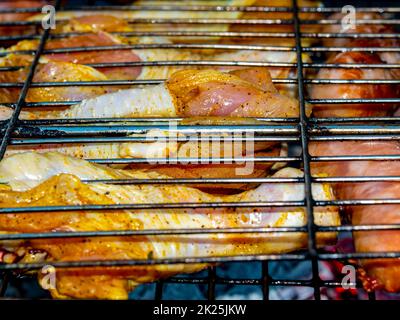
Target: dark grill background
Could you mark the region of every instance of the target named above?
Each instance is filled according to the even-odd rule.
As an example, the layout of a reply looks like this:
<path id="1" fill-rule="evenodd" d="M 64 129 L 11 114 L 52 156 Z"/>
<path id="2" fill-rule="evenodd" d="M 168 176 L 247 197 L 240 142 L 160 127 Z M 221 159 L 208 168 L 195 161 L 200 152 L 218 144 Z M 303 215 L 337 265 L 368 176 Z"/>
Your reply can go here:
<path id="1" fill-rule="evenodd" d="M 336 271 L 341 268 L 331 261 L 349 263 L 347 259 L 386 257 L 400 257 L 400 252 L 372 254 L 374 253 L 354 253 L 347 239 L 355 228 L 350 225 L 338 227 L 316 227 L 313 221 L 313 207 L 317 205 L 322 206 L 347 204 L 343 201 L 317 202 L 312 199 L 311 190 L 311 181 L 318 181 L 310 176 L 310 162 L 320 160 L 311 158 L 308 153 L 294 154 L 279 159 L 304 168 L 305 178 L 298 181 L 305 183 L 306 195 L 305 201 L 298 204 L 306 207 L 309 219 L 306 228 L 292 228 L 286 232 L 300 231 L 308 233 L 308 250 L 288 254 L 216 258 L 197 258 L 198 262 L 226 262 L 220 266 L 211 268 L 198 274 L 178 276 L 152 284 L 141 286 L 132 293 L 131 298 L 165 299 L 170 298 L 201 299 L 230 298 L 297 299 L 322 298 L 375 299 L 375 292 L 367 294 L 358 283 L 359 290 L 341 292 L 340 287 L 340 278 Z M 321 67 L 324 60 L 320 55 L 327 49 L 320 46 L 306 48 L 302 47 L 300 30 L 302 21 L 298 17 L 302 9 L 297 9 L 297 1 L 293 0 L 293 24 L 295 28 L 294 36 L 297 45 L 293 48 L 297 53 L 297 79 L 274 79 L 275 83 L 299 84 L 298 89 L 301 112 L 300 119 L 279 119 L 288 130 L 288 135 L 279 139 L 300 145 L 306 151 L 309 140 L 333 139 L 332 129 L 340 130 L 350 139 L 398 139 L 398 118 L 352 119 L 369 131 L 361 133 L 350 125 L 349 119 L 319 119 L 307 118 L 305 114 L 305 103 L 335 103 L 335 101 L 312 101 L 308 99 L 304 87 L 312 81 L 303 77 L 303 70 Z M 18 121 L 18 113 L 24 107 L 43 105 L 52 105 L 56 103 L 25 103 L 28 88 L 32 86 L 32 79 L 39 57 L 43 53 L 45 43 L 51 36 L 49 31 L 43 31 L 38 28 L 38 33 L 32 37 L 40 39 L 40 44 L 31 67 L 31 71 L 24 84 L 10 84 L 22 87 L 19 100 L 12 104 L 15 109 L 14 117 L 2 124 L 2 137 L 0 151 L 0 156 L 4 154 L 7 146 L 11 144 L 65 142 L 68 137 L 68 128 L 64 128 L 66 137 L 58 136 L 50 136 L 50 131 L 44 128 L 40 136 L 31 136 L 29 132 L 32 128 L 51 125 L 59 127 L 63 124 L 81 126 L 91 122 L 75 120 Z M 29 266 L 20 264 L 0 265 L 2 272 L 0 296 L 27 298 L 47 296 L 47 294 L 37 288 L 36 280 L 24 275 L 19 277 L 14 271 Z M 340 11 L 340 5 L 354 4 L 359 7 L 371 6 L 372 10 L 378 11 L 379 7 L 396 14 L 386 20 L 395 25 L 399 24 L 396 15 L 400 10 L 396 1 L 357 2 L 343 1 L 326 1 L 325 6 L 332 10 L 325 10 L 328 16 L 331 12 Z M 339 251 L 340 244 L 325 251 L 316 249 L 315 234 L 321 231 L 340 231 L 340 237 L 343 249 L 350 253 Z M 4 36 L 0 38 L 3 46 L 12 41 L 30 38 L 29 36 Z M 157 83 L 157 81 L 136 81 L 107 81 L 106 84 L 136 84 Z M 63 1 L 62 6 L 77 6 L 75 10 L 83 10 L 82 1 Z M 313 57 L 313 63 L 302 62 L 301 52 L 309 52 Z M 160 263 L 188 262 L 186 258 L 152 262 Z M 92 158 L 93 162 L 110 163 L 117 163 L 118 159 L 97 160 Z M 143 263 L 139 261 L 118 261 L 122 265 L 133 265 Z M 88 1 L 89 5 L 111 5 L 104 1 Z M 265 119 L 266 123 L 263 129 L 275 129 L 270 124 L 271 119 Z M 0 213 L 17 212 L 17 209 L 0 209 Z M 98 139 L 102 139 L 109 132 L 100 130 Z M 382 298 L 396 298 L 396 295 L 378 294 Z M 386 99 L 387 103 L 400 102 L 400 99 Z M 10 239 L 11 235 L 1 235 L 0 240 Z M 126 131 L 130 133 L 135 132 L 134 124 Z M 86 137 L 82 141 L 92 142 L 94 137 Z M 399 229 L 399 225 L 385 226 L 385 228 Z M 36 235 L 23 235 L 19 238 L 34 238 Z M 41 83 L 35 86 L 50 86 L 55 84 Z M 375 230 L 384 227 L 376 226 L 368 229 Z M 122 138 L 107 136 L 114 141 Z M 90 265 L 90 263 L 78 262 L 78 265 Z M 351 200 L 352 205 L 363 201 Z M 260 63 L 256 65 L 268 66 L 268 63 Z M 387 203 L 400 203 L 399 199 Z M 323 126 L 326 130 L 324 134 L 320 133 Z M 72 82 L 63 85 L 78 85 Z M 382 128 L 387 129 L 382 136 Z M 374 101 L 361 101 L 368 104 Z M 399 68 L 400 64 L 390 67 Z M 198 1 L 201 5 L 207 1 Z M 26 137 L 20 132 L 27 132 Z M 309 37 L 320 37 L 316 34 Z M 59 0 L 55 6 L 61 5 Z M 105 10 L 113 9 L 105 6 Z M 199 45 L 201 49 L 207 45 Z"/>

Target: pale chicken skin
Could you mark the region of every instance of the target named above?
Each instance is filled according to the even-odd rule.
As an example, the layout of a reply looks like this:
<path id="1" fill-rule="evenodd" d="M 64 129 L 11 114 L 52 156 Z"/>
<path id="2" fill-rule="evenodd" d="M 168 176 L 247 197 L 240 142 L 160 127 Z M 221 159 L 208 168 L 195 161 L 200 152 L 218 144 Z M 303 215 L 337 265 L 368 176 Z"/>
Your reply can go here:
<path id="1" fill-rule="evenodd" d="M 139 178 L 169 178 L 152 172 L 118 170 L 53 153 L 42 154 L 26 153 L 6 158 L 0 163 L 0 179 L 7 184 L 9 190 L 0 191 L 0 207 L 43 205 L 112 204 L 121 203 L 154 203 L 276 201 L 292 201 L 304 199 L 304 189 L 302 184 L 264 184 L 253 190 L 230 196 L 214 196 L 189 187 L 176 185 L 118 185 L 98 183 L 82 183 L 80 179 Z M 307 234 L 274 232 L 263 234 L 223 234 L 115 237 L 39 240 L 15 244 L 15 246 L 34 248 L 48 253 L 47 261 L 96 260 L 134 259 L 226 256 L 233 255 L 279 253 L 304 248 L 307 242 Z M 69 212 L 0 215 L 0 230 L 6 232 L 32 232 L 108 230 L 132 230 L 187 228 L 220 228 L 286 226 L 302 226 L 307 222 L 304 208 L 295 208 L 235 209 L 222 208 L 213 210 L 205 209 L 164 209 L 91 212 Z M 178 273 L 195 271 L 205 268 L 204 263 L 154 266 L 57 270 L 56 289 L 50 291 L 55 298 L 94 298 L 125 299 L 130 289 L 138 283 L 151 281 Z M 316 209 L 315 222 L 319 225 L 339 225 L 339 217 L 336 208 L 325 207 Z M 325 185 L 313 184 L 313 194 L 318 199 L 333 199 L 332 191 Z M 302 177 L 302 171 L 287 167 L 276 173 L 273 177 Z M 335 240 L 334 233 L 322 233 L 318 235 L 319 245 Z M 12 252 L 16 248 L 9 245 L 5 249 Z"/>
<path id="2" fill-rule="evenodd" d="M 221 32 L 227 31 L 242 32 L 293 32 L 292 24 L 280 23 L 271 24 L 267 23 L 254 25 L 225 23 L 221 24 L 205 23 L 200 24 L 153 23 L 136 23 L 129 24 L 130 31 L 179 31 L 183 30 L 188 31 L 198 31 Z M 113 10 L 108 12 L 106 16 L 112 16 L 116 18 L 128 20 L 145 19 L 164 19 L 169 20 L 192 19 L 204 19 L 204 12 L 200 11 L 172 10 L 141 10 L 123 11 Z M 258 44 L 283 45 L 294 45 L 294 38 L 287 37 L 283 38 L 270 37 L 266 38 L 232 37 L 226 37 L 188 36 L 184 37 L 174 36 L 170 36 L 167 38 L 176 43 L 232 42 L 237 43 L 244 42 Z M 289 20 L 293 18 L 291 12 L 254 12 L 226 11 L 216 10 L 207 12 L 207 19 L 248 19 L 250 20 L 257 19 Z M 290 0 L 218 0 L 214 1 L 207 1 L 207 5 L 212 6 L 248 6 L 291 7 L 292 4 Z M 79 23 L 74 21 L 74 25 L 81 31 L 87 31 L 93 20 L 87 17 L 94 16 L 99 16 L 98 12 L 86 10 L 84 11 L 65 11 L 58 14 L 59 21 L 71 21 L 79 18 Z M 319 1 L 299 0 L 297 5 L 305 7 L 317 7 L 322 5 Z M 135 5 L 152 6 L 162 6 L 166 4 L 161 1 L 135 1 Z M 301 19 L 319 19 L 321 14 L 313 12 L 311 13 L 300 13 Z M 316 32 L 321 28 L 316 24 L 308 26 L 304 26 L 304 32 Z M 109 30 L 116 31 L 120 29 L 125 30 L 126 26 L 118 22 L 115 27 L 109 27 L 105 21 L 104 26 L 109 28 Z M 168 5 L 179 7 L 183 5 L 181 1 L 169 1 Z M 185 5 L 199 5 L 199 1 L 185 1 Z M 36 15 L 30 20 L 38 20 L 42 18 L 42 15 Z M 92 25 L 98 25 L 97 19 Z M 311 42 L 307 40 L 307 45 Z"/>
<path id="3" fill-rule="evenodd" d="M 336 162 L 320 162 L 312 164 L 312 172 L 317 173 L 325 173 L 331 176 L 400 176 L 400 161 L 338 161 Z M 400 144 L 394 141 L 358 141 L 354 142 L 346 141 L 344 142 L 313 142 L 310 146 L 310 155 L 317 156 L 360 155 L 400 155 Z M 400 259 L 366 259 L 360 262 L 370 278 L 364 284 L 367 289 L 382 288 L 391 292 L 400 292 Z M 400 182 L 363 182 L 361 183 L 336 183 L 335 188 L 336 194 L 339 199 L 398 199 L 400 195 Z M 400 224 L 400 205 L 367 205 L 365 206 L 352 206 L 346 208 L 354 225 L 393 224 Z M 358 252 L 400 252 L 400 233 L 397 229 L 389 231 L 367 231 L 354 233 L 355 247 Z"/>
<path id="4" fill-rule="evenodd" d="M 159 61 L 178 61 L 193 60 L 275 62 L 295 62 L 297 55 L 293 52 L 275 52 L 251 50 L 239 50 L 224 52 L 217 51 L 211 54 L 206 52 L 196 52 L 192 50 L 179 49 L 129 49 L 117 48 L 113 50 L 88 50 L 42 54 L 41 63 L 53 62 L 65 62 L 77 64 L 76 69 L 81 69 L 80 65 L 106 63 L 133 63 Z M 171 43 L 168 39 L 160 37 L 139 37 L 129 39 L 112 35 L 101 30 L 109 31 L 113 22 L 117 25 L 124 25 L 124 20 L 120 20 L 112 16 L 102 15 L 84 17 L 89 20 L 86 26 L 89 30 L 82 34 L 48 40 L 46 46 L 47 50 L 84 47 L 84 48 L 118 46 L 129 44 L 155 44 L 159 43 L 166 44 Z M 173 65 L 141 66 L 118 66 L 94 67 L 101 77 L 93 79 L 89 77 L 77 77 L 75 81 L 118 80 L 166 79 L 178 70 L 182 70 L 185 66 Z M 27 66 L 23 70 L 2 72 L 1 76 L 4 82 L 23 82 L 24 78 L 28 72 L 28 68 L 33 59 L 32 55 L 12 53 L 27 50 L 35 50 L 38 44 L 38 40 L 24 40 L 7 49 L 10 54 L 0 60 L 1 66 Z M 19 88 L 1 88 L 0 93 L 0 102 L 15 102 L 18 97 Z M 54 71 L 51 79 L 42 79 L 38 76 L 33 80 L 56 82 L 71 81 L 69 74 L 75 71 L 63 72 Z M 292 68 L 270 67 L 273 78 L 283 78 L 294 75 Z M 47 90 L 60 91 L 57 97 L 62 101 L 74 100 L 74 95 L 68 92 L 68 88 L 52 87 Z M 286 94 L 295 95 L 292 87 L 285 85 L 279 85 L 279 89 Z M 104 86 L 108 92 L 119 90 L 122 86 L 112 85 Z M 39 101 L 57 101 L 51 96 L 43 95 Z M 80 86 L 73 91 L 81 90 L 87 92 L 91 89 L 91 86 Z M 239 67 L 215 67 L 220 70 L 227 70 L 235 69 Z M 72 22 L 63 27 L 74 26 Z"/>
<path id="5" fill-rule="evenodd" d="M 388 84 L 312 84 L 310 87 L 310 99 L 365 99 L 396 98 L 398 95 L 396 85 Z M 317 104 L 313 105 L 313 114 L 317 117 L 357 117 L 384 116 L 392 113 L 396 105 L 384 103 L 379 104 L 371 103 L 353 104 Z M 366 80 L 371 79 L 394 80 L 395 76 L 390 69 L 378 68 L 321 68 L 316 77 L 317 79 L 348 80 Z M 329 58 L 326 63 L 341 64 L 350 64 L 354 63 L 369 64 L 381 64 L 383 63 L 377 55 L 361 52 L 343 52 Z"/>

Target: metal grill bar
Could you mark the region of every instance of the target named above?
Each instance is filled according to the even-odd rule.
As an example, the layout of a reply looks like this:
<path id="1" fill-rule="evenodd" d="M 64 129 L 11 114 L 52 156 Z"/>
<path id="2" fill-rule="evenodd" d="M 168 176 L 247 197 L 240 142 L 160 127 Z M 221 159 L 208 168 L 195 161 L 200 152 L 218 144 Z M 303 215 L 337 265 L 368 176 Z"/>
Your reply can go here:
<path id="1" fill-rule="evenodd" d="M 300 119 L 299 123 L 303 160 L 305 199 L 305 203 L 307 211 L 307 227 L 308 231 L 307 235 L 308 239 L 308 254 L 310 255 L 312 268 L 313 280 L 314 296 L 315 300 L 320 300 L 320 296 L 318 260 L 316 242 L 316 233 L 314 221 L 314 201 L 312 193 L 311 180 L 310 156 L 308 150 L 308 119 L 305 106 L 305 92 L 303 80 L 303 76 L 302 55 L 303 49 L 301 41 L 300 27 L 301 25 L 298 14 L 298 9 L 297 0 L 292 0 L 293 13 L 294 19 L 294 24 L 296 39 L 297 67 L 298 93 L 300 109 Z"/>
<path id="2" fill-rule="evenodd" d="M 354 63 L 342 64 L 322 63 L 305 63 L 304 62 L 303 67 L 308 68 L 350 68 L 348 69 L 357 68 L 365 68 L 372 69 L 376 68 L 383 69 L 389 68 L 387 69 L 398 68 L 399 68 L 400 64 L 370 64 Z"/>
<path id="3" fill-rule="evenodd" d="M 73 135 L 82 135 L 89 136 L 105 134 L 121 135 L 122 134 L 144 134 L 153 129 L 157 129 L 165 131 L 170 130 L 171 134 L 175 133 L 196 134 L 200 133 L 209 134 L 220 134 L 245 133 L 270 134 L 297 134 L 297 126 L 293 125 L 275 125 L 271 124 L 259 125 L 221 125 L 217 126 L 207 125 L 179 125 L 173 131 L 168 124 L 142 125 L 131 125 L 111 124 L 107 126 L 85 125 L 78 126 L 58 125 L 57 127 L 49 126 L 37 126 L 32 130 L 37 135 L 45 135 L 51 132 L 53 136 L 57 134 L 64 136 Z M 384 128 L 379 127 L 375 130 L 384 130 Z M 24 132 L 29 134 L 29 129 Z M 23 128 L 20 133 L 24 133 Z M 337 132 L 341 132 L 338 128 Z"/>
<path id="4" fill-rule="evenodd" d="M 300 161 L 302 157 L 251 157 L 247 158 L 180 158 L 176 159 L 166 158 L 118 158 L 96 159 L 89 158 L 85 160 L 99 164 L 170 164 L 201 163 L 201 162 L 209 164 L 219 164 L 224 162 L 224 161 L 233 163 L 238 162 L 238 163 L 257 162 L 285 162 Z M 330 157 L 311 157 L 310 161 L 384 161 L 389 161 L 400 160 L 400 156 L 356 156 L 352 157 L 348 156 L 335 156 Z M 379 181 L 379 177 L 375 177 L 376 181 Z M 224 181 L 218 180 L 219 183 Z"/>
<path id="5" fill-rule="evenodd" d="M 208 268 L 208 290 L 207 297 L 208 295 L 208 300 L 212 301 L 215 300 L 215 287 L 216 273 L 216 269 L 215 267 L 212 267 Z"/>
<path id="6" fill-rule="evenodd" d="M 106 86 L 113 85 L 119 86 L 132 85 L 154 84 L 156 81 L 147 82 L 149 81 L 133 80 L 104 80 L 102 81 L 77 81 L 55 82 L 36 82 L 32 83 L 31 88 L 52 87 L 68 87 L 72 86 L 73 87 L 78 85 L 81 86 Z M 13 87 L 22 87 L 24 83 L 11 83 L 3 82 L 5 83 L 0 83 L 0 87 L 6 88 Z M 294 83 L 294 80 L 286 79 L 278 79 L 273 82 L 278 83 L 283 83 L 287 84 L 290 83 Z M 160 83 L 161 81 L 157 82 Z"/>
<path id="7" fill-rule="evenodd" d="M 162 280 L 160 280 L 156 282 L 155 296 L 155 300 L 158 301 L 162 300 L 163 292 L 163 287 L 164 281 Z"/>
<path id="8" fill-rule="evenodd" d="M 398 155 L 377 155 L 369 156 L 365 155 L 361 155 L 359 156 L 329 156 L 311 157 L 311 161 L 389 161 L 400 160 L 400 156 Z"/>
<path id="9" fill-rule="evenodd" d="M 368 122 L 366 121 L 373 122 L 377 122 L 381 121 L 388 122 L 396 122 L 400 121 L 400 117 L 396 116 L 388 117 L 382 116 L 384 117 L 351 117 L 341 118 L 337 117 L 325 118 L 310 118 L 310 122 L 321 123 L 332 122 L 336 123 L 351 122 Z"/>
<path id="10" fill-rule="evenodd" d="M 184 11 L 193 12 L 197 11 L 208 12 L 290 12 L 292 8 L 288 7 L 277 7 L 255 6 L 232 6 L 210 5 L 135 5 L 121 6 L 115 5 L 111 6 L 103 5 L 97 6 L 65 6 L 60 8 L 60 11 Z"/>
<path id="11" fill-rule="evenodd" d="M 112 32 L 111 34 L 130 37 L 135 37 L 148 36 L 155 37 L 159 36 L 168 37 L 172 36 L 187 37 L 187 36 L 194 37 L 213 37 L 258 38 L 294 38 L 295 34 L 292 32 L 246 32 L 210 31 L 134 31 L 130 32 Z M 395 39 L 400 38 L 400 35 L 395 33 L 387 33 L 383 34 L 375 33 L 303 33 L 302 38 L 353 38 L 357 39 L 362 38 L 370 38 Z M 72 36 L 77 36 L 87 34 L 83 32 L 72 32 L 70 33 L 60 33 L 52 36 L 51 38 L 64 38 Z"/>
<path id="12" fill-rule="evenodd" d="M 159 284 L 161 288 L 160 293 L 162 293 L 162 289 L 163 285 L 167 283 L 176 284 L 207 284 L 209 278 L 190 278 L 172 277 L 167 279 L 156 282 L 156 289 Z M 225 278 L 217 276 L 215 280 L 215 284 L 236 285 L 260 285 L 264 282 L 262 279 L 235 279 Z M 269 279 L 269 286 L 312 286 L 310 280 L 297 280 L 275 279 Z M 337 287 L 341 285 L 341 283 L 336 281 L 321 281 L 321 287 Z M 354 283 L 350 282 L 349 285 L 355 285 L 358 289 L 363 287 L 358 283 Z M 157 299 L 161 300 L 161 296 Z M 260 262 L 265 264 L 265 261 Z"/>
<path id="13" fill-rule="evenodd" d="M 392 141 L 399 140 L 400 136 L 398 135 L 355 135 L 345 136 L 339 135 L 337 136 L 326 136 L 310 137 L 310 141 L 364 141 L 368 140 L 375 141 Z"/>
<path id="14" fill-rule="evenodd" d="M 142 125 L 147 123 L 151 124 L 147 126 L 151 129 L 151 125 L 154 123 L 158 124 L 159 123 L 179 122 L 183 120 L 182 118 L 106 118 L 99 119 L 91 118 L 72 118 L 70 119 L 48 119 L 26 120 L 19 120 L 18 123 L 21 127 L 20 131 L 24 128 L 30 128 L 34 126 L 48 126 L 64 124 L 63 125 L 69 124 L 71 125 L 88 124 L 88 125 L 97 123 L 100 125 L 105 123 L 110 124 L 127 123 L 138 124 Z M 317 123 L 355 123 L 369 121 L 374 124 L 369 129 L 376 127 L 376 128 L 380 127 L 377 123 L 381 122 L 386 123 L 395 124 L 400 121 L 400 117 L 371 117 L 371 119 L 363 117 L 357 118 L 314 118 L 310 117 L 310 122 Z M 250 118 L 258 121 L 268 123 L 293 123 L 297 121 L 297 118 Z M 355 133 L 355 130 L 353 130 L 348 126 L 335 126 L 340 130 L 341 127 L 345 128 L 346 132 L 351 133 Z M 31 107 L 43 106 L 44 105 L 31 105 Z M 6 121 L 0 121 L 3 125 Z M 335 128 L 332 124 L 330 128 Z M 279 128 L 279 124 L 275 125 Z M 69 105 L 68 101 L 66 105 Z M 358 128 L 353 126 L 353 128 Z"/>
<path id="15" fill-rule="evenodd" d="M 303 182 L 303 178 L 250 178 L 246 179 L 234 178 L 223 178 L 219 179 L 205 178 L 200 179 L 114 179 L 84 180 L 80 181 L 87 183 L 94 183 L 117 184 L 121 185 L 144 184 L 186 184 L 201 183 L 199 184 L 217 183 L 221 182 L 224 183 L 238 183 L 247 181 L 249 183 L 298 183 Z"/>
<path id="16" fill-rule="evenodd" d="M 29 40 L 33 40 L 40 39 L 40 35 L 12 35 L 8 36 L 0 36 L 0 41 L 16 41 Z"/>
<path id="17" fill-rule="evenodd" d="M 62 53 L 84 52 L 101 50 L 105 51 L 122 50 L 130 50 L 135 49 L 139 50 L 144 49 L 209 49 L 232 50 L 248 50 L 271 51 L 295 51 L 295 47 L 283 46 L 250 45 L 212 44 L 205 44 L 201 43 L 197 44 L 173 43 L 162 43 L 158 44 L 148 44 L 116 45 L 100 46 L 80 47 L 76 47 L 52 49 L 47 49 L 42 52 L 43 54 Z M 8 51 L 6 50 L 1 52 L 1 57 L 11 53 L 18 54 L 33 54 L 36 50 L 22 50 Z M 343 47 L 343 50 L 350 48 Z M 380 50 L 384 48 L 376 48 Z M 364 47 L 359 49 L 365 49 Z M 374 51 L 374 48 L 370 49 Z"/>

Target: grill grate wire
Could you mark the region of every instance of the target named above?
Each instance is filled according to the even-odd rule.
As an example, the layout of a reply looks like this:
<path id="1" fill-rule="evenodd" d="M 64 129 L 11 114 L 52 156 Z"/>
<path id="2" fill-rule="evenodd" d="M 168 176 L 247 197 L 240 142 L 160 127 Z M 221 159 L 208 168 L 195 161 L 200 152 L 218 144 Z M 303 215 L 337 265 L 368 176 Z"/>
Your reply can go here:
<path id="1" fill-rule="evenodd" d="M 305 184 L 305 200 L 291 203 L 285 202 L 247 203 L 159 204 L 96 206 L 73 206 L 14 208 L 1 208 L 0 214 L 24 212 L 43 212 L 92 209 L 97 210 L 117 210 L 123 208 L 168 208 L 269 206 L 304 206 L 307 210 L 308 221 L 306 227 L 278 228 L 228 229 L 223 230 L 201 229 L 118 231 L 66 233 L 65 232 L 0 235 L 0 240 L 20 239 L 113 236 L 172 234 L 196 234 L 262 232 L 306 232 L 308 237 L 308 251 L 303 253 L 271 255 L 166 259 L 159 260 L 97 261 L 60 262 L 53 265 L 71 267 L 105 265 L 134 265 L 174 263 L 252 261 L 262 261 L 262 275 L 261 279 L 227 279 L 217 276 L 215 267 L 209 267 L 206 278 L 173 278 L 157 281 L 154 299 L 162 300 L 165 283 L 190 283 L 207 284 L 207 297 L 211 300 L 215 299 L 215 284 L 257 285 L 262 287 L 263 299 L 269 299 L 270 286 L 309 286 L 314 288 L 314 299 L 320 299 L 320 287 L 340 287 L 340 282 L 320 280 L 318 260 L 344 260 L 361 258 L 400 257 L 400 252 L 368 253 L 319 253 L 316 248 L 316 232 L 328 231 L 381 230 L 398 230 L 400 225 L 379 225 L 324 227 L 315 226 L 313 218 L 313 206 L 348 205 L 399 204 L 400 199 L 314 201 L 311 192 L 311 182 L 399 181 L 400 177 L 338 177 L 332 178 L 312 177 L 310 171 L 310 161 L 378 160 L 397 160 L 400 156 L 359 156 L 311 157 L 308 152 L 308 142 L 313 141 L 386 139 L 399 140 L 399 117 L 349 118 L 331 118 L 321 119 L 309 118 L 305 111 L 305 104 L 360 103 L 399 103 L 400 98 L 380 99 L 307 99 L 305 92 L 305 84 L 343 84 L 348 83 L 371 84 L 378 83 L 399 84 L 400 80 L 344 80 L 308 79 L 303 77 L 303 70 L 322 68 L 400 68 L 400 64 L 336 64 L 303 62 L 302 52 L 314 53 L 353 51 L 378 52 L 399 52 L 400 48 L 303 47 L 302 40 L 306 38 L 373 38 L 378 37 L 392 39 L 400 38 L 400 34 L 346 34 L 301 32 L 301 26 L 309 24 L 335 24 L 337 20 L 324 19 L 318 20 L 301 20 L 298 14 L 308 12 L 329 13 L 340 12 L 342 8 L 299 8 L 296 0 L 292 0 L 292 6 L 285 8 L 270 7 L 182 6 L 92 6 L 61 7 L 58 0 L 55 8 L 62 10 L 98 11 L 102 10 L 147 11 L 151 10 L 209 12 L 291 12 L 294 18 L 285 20 L 263 19 L 131 19 L 128 23 L 178 24 L 225 24 L 229 23 L 255 25 L 292 25 L 295 32 L 276 32 L 272 33 L 187 31 L 149 32 L 120 32 L 115 34 L 127 36 L 224 37 L 254 37 L 293 38 L 296 46 L 189 44 L 185 43 L 161 44 L 123 45 L 93 47 L 81 47 L 46 50 L 45 45 L 48 39 L 67 37 L 75 33 L 51 35 L 48 29 L 39 34 L 18 36 L 1 36 L 0 41 L 39 39 L 38 49 L 19 52 L 35 55 L 24 83 L 1 83 L 0 87 L 18 87 L 22 89 L 16 103 L 5 104 L 15 108 L 12 117 L 2 123 L 1 132 L 0 158 L 2 158 L 8 146 L 57 143 L 141 141 L 140 138 L 126 137 L 127 134 L 141 132 L 147 129 L 160 127 L 171 119 L 66 119 L 44 120 L 17 120 L 22 108 L 65 106 L 80 102 L 25 102 L 26 94 L 31 87 L 120 85 L 149 85 L 159 83 L 165 79 L 151 80 L 113 80 L 89 82 L 32 82 L 41 54 L 123 49 L 200 49 L 249 50 L 285 52 L 296 52 L 297 63 L 283 63 L 248 61 L 244 62 L 224 61 L 151 61 L 123 63 L 100 63 L 87 65 L 98 68 L 129 66 L 255 66 L 297 68 L 297 78 L 273 79 L 274 83 L 297 84 L 300 107 L 300 119 L 258 119 L 265 123 L 246 130 L 261 131 L 269 136 L 256 137 L 256 141 L 293 141 L 301 144 L 303 152 L 301 157 L 270 157 L 242 159 L 236 161 L 261 161 L 301 162 L 304 169 L 304 178 L 220 179 L 191 179 L 100 181 L 105 183 L 128 184 L 181 183 L 185 184 L 202 183 L 268 182 L 273 183 L 287 182 Z M 309 280 L 275 280 L 269 275 L 268 261 L 280 261 L 285 260 L 311 260 L 313 278 Z M 16 264 L 0 265 L 4 274 L 0 287 L 0 297 L 4 295 L 12 270 L 27 268 L 41 268 L 43 264 Z M 88 159 L 96 163 L 145 163 L 148 159 Z M 357 12 L 400 13 L 400 8 L 388 7 L 384 8 L 357 8 Z M 0 22 L 0 26 L 21 26 L 40 25 L 37 21 Z M 400 24 L 400 20 L 390 19 L 358 21 L 363 24 Z M 26 9 L 0 10 L 0 13 L 31 12 L 40 12 L 40 8 Z M 178 126 L 182 132 L 200 132 L 198 126 Z M 0 72 L 18 70 L 21 66 L 1 67 Z M 242 131 L 244 126 L 230 126 L 224 129 Z M 54 125 L 60 138 L 53 138 Z M 369 292 L 368 299 L 375 299 L 375 292 Z M 209 132 L 213 127 L 203 126 L 204 132 Z M 103 125 L 111 120 L 114 125 Z M 360 121 L 360 125 L 348 124 Z M 8 51 L 2 51 L 1 55 L 6 55 Z M 268 124 L 278 121 L 282 124 Z M 116 136 L 109 135 L 118 132 Z M 84 181 L 88 183 L 99 181 Z"/>

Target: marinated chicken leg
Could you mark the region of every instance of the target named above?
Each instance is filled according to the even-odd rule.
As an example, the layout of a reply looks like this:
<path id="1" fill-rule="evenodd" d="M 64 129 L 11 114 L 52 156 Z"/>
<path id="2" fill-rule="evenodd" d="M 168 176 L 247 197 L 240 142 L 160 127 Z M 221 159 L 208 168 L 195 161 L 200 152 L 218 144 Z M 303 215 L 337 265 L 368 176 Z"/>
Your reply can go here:
<path id="1" fill-rule="evenodd" d="M 224 73 L 212 70 L 183 70 L 175 73 L 165 82 L 159 85 L 123 90 L 86 100 L 63 111 L 55 111 L 47 113 L 35 112 L 36 113 L 22 112 L 20 118 L 28 119 L 51 118 L 95 118 L 152 117 L 156 116 L 165 117 L 214 116 L 247 117 L 298 117 L 298 105 L 296 100 L 276 93 L 266 92 L 259 85 L 248 82 L 233 74 Z"/>
<path id="2" fill-rule="evenodd" d="M 333 162 L 320 162 L 311 164 L 314 173 L 325 173 L 331 176 L 400 176 L 400 161 L 341 161 Z M 313 142 L 310 146 L 310 154 L 314 156 L 361 155 L 400 155 L 400 145 L 393 141 L 380 142 L 360 141 L 344 141 L 342 142 Z M 345 183 L 336 183 L 335 190 L 338 198 L 347 200 L 354 199 L 398 199 L 400 192 L 400 182 L 376 182 Z M 400 205 L 379 205 L 351 206 L 346 208 L 354 225 L 395 224 L 400 224 Z M 396 230 L 380 230 L 378 231 L 360 231 L 354 232 L 355 245 L 357 252 L 387 252 L 400 251 L 400 232 Z M 400 288 L 400 259 L 366 259 L 361 262 L 370 277 L 377 282 L 378 286 L 392 292 L 398 292 Z M 364 284 L 367 288 L 371 290 L 371 281 Z"/>
<path id="3" fill-rule="evenodd" d="M 133 179 L 168 178 L 155 173 L 126 171 L 113 169 L 55 153 L 40 154 L 34 153 L 25 153 L 6 158 L 0 163 L 0 179 L 7 184 L 10 190 L 0 191 L 0 207 L 21 207 L 26 206 L 143 203 L 181 203 L 285 201 L 303 200 L 304 196 L 303 184 L 263 184 L 256 189 L 231 196 L 214 196 L 189 187 L 174 185 L 119 185 L 99 183 L 84 183 L 79 179 L 90 179 L 129 178 Z M 36 240 L 5 248 L 10 251 L 20 248 L 28 247 L 48 253 L 47 261 L 96 260 L 134 259 L 226 256 L 233 255 L 279 253 L 304 248 L 307 242 L 307 234 L 274 232 L 262 234 L 222 234 L 108 237 Z M 302 226 L 307 222 L 304 208 L 293 208 L 272 207 L 261 209 L 244 208 L 230 209 L 226 208 L 210 209 L 164 209 L 105 211 L 91 211 L 0 215 L 0 230 L 4 232 L 32 232 L 108 230 L 131 230 L 197 228 L 216 228 Z M 146 282 L 181 272 L 191 272 L 204 268 L 206 264 L 177 264 L 111 268 L 102 267 L 83 269 L 57 270 L 57 288 L 52 290 L 53 297 L 108 298 L 120 299 L 126 298 L 130 287 L 142 282 Z M 334 207 L 315 208 L 315 222 L 319 225 L 339 225 L 338 212 Z M 313 184 L 313 191 L 315 199 L 328 200 L 333 198 L 330 188 L 320 184 Z M 303 172 L 291 167 L 277 172 L 273 177 L 301 177 Z M 334 233 L 320 233 L 318 237 L 320 245 L 335 238 Z"/>

